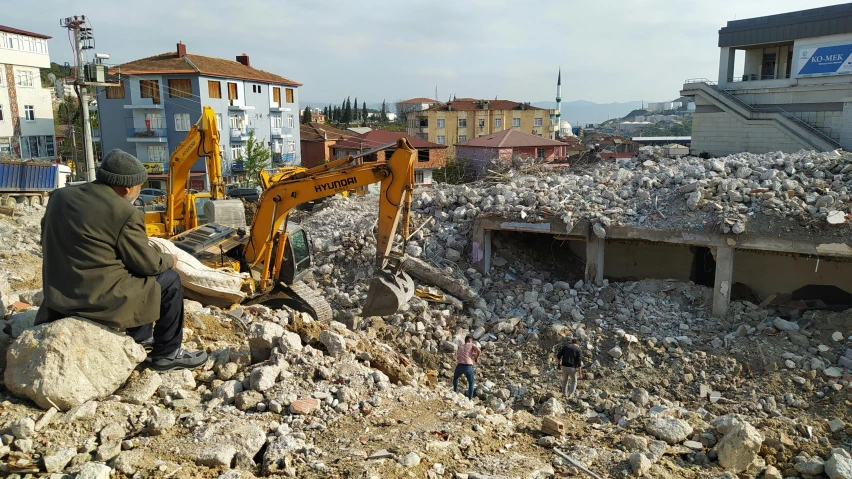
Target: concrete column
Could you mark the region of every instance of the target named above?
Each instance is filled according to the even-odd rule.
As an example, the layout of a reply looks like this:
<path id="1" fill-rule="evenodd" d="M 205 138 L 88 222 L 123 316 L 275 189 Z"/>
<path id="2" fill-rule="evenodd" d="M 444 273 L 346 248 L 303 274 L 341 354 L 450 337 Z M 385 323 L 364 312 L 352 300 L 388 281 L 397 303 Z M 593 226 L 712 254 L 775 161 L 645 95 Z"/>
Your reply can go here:
<path id="1" fill-rule="evenodd" d="M 728 47 L 721 47 L 720 51 L 719 73 L 718 80 L 719 87 L 723 87 L 732 80 L 734 72 L 735 49 Z"/>
<path id="2" fill-rule="evenodd" d="M 586 254 L 585 277 L 585 282 L 601 285 L 603 281 L 604 271 L 605 239 L 600 238 L 590 231 L 587 237 L 586 244 Z"/>
<path id="3" fill-rule="evenodd" d="M 491 255 L 491 230 L 484 229 L 480 221 L 476 221 L 473 231 L 472 238 L 472 256 L 471 261 L 474 268 L 480 273 L 484 275 L 488 274 L 490 269 Z"/>
<path id="4" fill-rule="evenodd" d="M 733 271 L 734 248 L 727 246 L 720 246 L 717 248 L 713 300 L 713 316 L 723 318 L 727 315 L 730 299 Z"/>

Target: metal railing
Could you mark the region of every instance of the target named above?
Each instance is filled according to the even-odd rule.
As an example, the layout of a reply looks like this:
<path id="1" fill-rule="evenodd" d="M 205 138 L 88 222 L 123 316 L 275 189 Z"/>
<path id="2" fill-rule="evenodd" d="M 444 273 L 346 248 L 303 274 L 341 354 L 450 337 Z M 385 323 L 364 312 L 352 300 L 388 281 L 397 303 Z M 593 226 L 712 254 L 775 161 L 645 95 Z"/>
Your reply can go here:
<path id="1" fill-rule="evenodd" d="M 243 128 L 230 128 L 230 134 L 231 138 L 247 137 L 256 130 L 252 127 L 245 127 Z"/>
<path id="2" fill-rule="evenodd" d="M 138 138 L 159 138 L 167 136 L 167 129 L 163 128 L 141 128 L 127 127 L 126 129 L 127 137 Z"/>
<path id="3" fill-rule="evenodd" d="M 271 134 L 275 136 L 281 136 L 282 134 L 282 128 L 280 127 L 272 127 L 271 130 Z"/>
<path id="4" fill-rule="evenodd" d="M 813 126 L 780 107 L 756 107 L 747 103 L 740 98 L 729 91 L 718 86 L 717 83 L 702 78 L 685 80 L 685 84 L 703 84 L 726 99 L 738 105 L 747 111 L 749 114 L 745 116 L 749 119 L 772 119 L 770 118 L 754 118 L 754 115 L 767 114 L 778 114 L 784 117 L 830 145 L 836 149 L 842 147 L 838 142 Z M 794 129 L 786 128 L 792 133 L 810 143 L 810 140 L 801 136 Z"/>
<path id="5" fill-rule="evenodd" d="M 732 77 L 728 79 L 728 82 L 743 82 L 754 81 L 777 80 L 781 80 L 788 79 L 792 78 L 790 74 L 770 75 L 766 75 L 746 74 L 739 77 Z"/>

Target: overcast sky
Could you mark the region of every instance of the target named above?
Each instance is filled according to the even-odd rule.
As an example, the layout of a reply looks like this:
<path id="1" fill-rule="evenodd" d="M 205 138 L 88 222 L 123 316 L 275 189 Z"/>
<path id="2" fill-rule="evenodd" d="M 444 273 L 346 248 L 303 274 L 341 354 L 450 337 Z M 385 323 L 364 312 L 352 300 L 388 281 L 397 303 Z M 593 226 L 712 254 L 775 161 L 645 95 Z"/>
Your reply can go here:
<path id="1" fill-rule="evenodd" d="M 536 2 L 493 0 L 440 1 L 402 0 L 147 0 L 143 2 L 88 0 L 2 0 L 2 24 L 55 37 L 48 43 L 53 62 L 71 62 L 72 53 L 65 30 L 58 25 L 60 17 L 84 14 L 92 21 L 99 51 L 112 54 L 111 63 L 119 63 L 173 50 L 180 39 L 191 53 L 232 59 L 245 51 L 253 66 L 302 82 L 301 100 L 337 102 L 349 94 L 371 103 L 421 96 L 434 97 L 436 85 L 440 101 L 450 96 L 506 99 L 535 102 L 554 98 L 557 68 L 561 65 L 563 74 L 563 99 L 604 103 L 637 100 L 658 101 L 675 99 L 684 79 L 697 77 L 716 78 L 718 69 L 718 30 L 728 21 L 841 3 L 822 0 L 739 0 L 731 3 L 714 0 L 540 0 Z"/>

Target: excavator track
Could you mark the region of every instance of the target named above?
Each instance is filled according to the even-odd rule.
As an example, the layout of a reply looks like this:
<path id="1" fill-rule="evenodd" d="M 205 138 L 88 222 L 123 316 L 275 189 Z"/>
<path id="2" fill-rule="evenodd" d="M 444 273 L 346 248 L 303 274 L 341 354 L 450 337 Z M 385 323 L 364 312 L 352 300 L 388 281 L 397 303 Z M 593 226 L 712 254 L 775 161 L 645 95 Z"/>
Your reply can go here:
<path id="1" fill-rule="evenodd" d="M 302 281 L 297 281 L 290 285 L 279 283 L 272 291 L 247 300 L 244 304 L 260 304 L 275 309 L 285 306 L 310 314 L 315 320 L 328 324 L 333 318 L 331 307 L 325 299 Z"/>

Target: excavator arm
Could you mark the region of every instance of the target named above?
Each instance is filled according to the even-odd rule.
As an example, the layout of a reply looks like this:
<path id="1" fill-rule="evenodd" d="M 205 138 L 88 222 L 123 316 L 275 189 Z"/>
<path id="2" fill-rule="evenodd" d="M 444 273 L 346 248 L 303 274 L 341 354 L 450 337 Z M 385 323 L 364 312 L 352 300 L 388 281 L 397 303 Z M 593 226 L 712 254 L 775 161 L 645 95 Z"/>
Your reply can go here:
<path id="1" fill-rule="evenodd" d="M 194 163 L 201 157 L 205 157 L 210 188 L 211 199 L 217 200 L 225 197 L 219 142 L 219 132 L 215 113 L 211 107 L 204 106 L 201 117 L 196 124 L 192 126 L 186 137 L 177 147 L 170 157 L 165 222 L 167 236 L 171 237 L 180 229 L 187 229 L 189 225 L 181 224 L 186 221 L 187 204 L 187 188 L 191 169 Z"/>
<path id="2" fill-rule="evenodd" d="M 259 207 L 250 231 L 250 239 L 246 245 L 244 258 L 253 268 L 262 264 L 261 288 L 267 288 L 274 279 L 280 258 L 273 258 L 273 246 L 276 237 L 281 245 L 286 238 L 280 231 L 290 212 L 297 205 L 379 182 L 381 186 L 378 220 L 377 251 L 376 264 L 385 283 L 400 283 L 389 277 L 399 278 L 403 273 L 398 271 L 390 272 L 388 268 L 394 236 L 401 223 L 403 238 L 408 235 L 410 205 L 414 181 L 414 166 L 416 159 L 416 151 L 405 138 L 401 138 L 396 144 L 396 150 L 386 162 L 371 162 L 353 166 L 346 166 L 352 159 L 344 159 L 309 170 L 291 173 L 290 177 L 277 181 L 264 190 L 259 201 Z M 380 294 L 373 292 L 374 288 L 372 284 L 367 303 L 371 304 L 370 298 Z M 373 308 L 377 315 L 388 308 Z M 410 277 L 401 282 L 411 283 Z"/>

